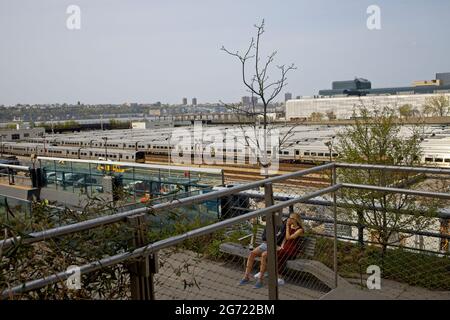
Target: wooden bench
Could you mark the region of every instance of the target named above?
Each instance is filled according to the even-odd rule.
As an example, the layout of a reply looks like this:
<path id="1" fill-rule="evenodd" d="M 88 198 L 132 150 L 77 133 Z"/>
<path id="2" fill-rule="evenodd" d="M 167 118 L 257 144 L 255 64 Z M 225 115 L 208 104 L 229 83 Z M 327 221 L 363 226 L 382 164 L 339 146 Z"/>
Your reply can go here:
<path id="1" fill-rule="evenodd" d="M 285 263 L 287 269 L 311 274 L 331 289 L 335 288 L 335 284 L 334 271 L 321 262 L 314 260 L 310 260 L 315 256 L 316 242 L 317 239 L 313 236 L 305 236 L 303 244 L 299 254 L 295 260 L 289 260 Z M 240 257 L 246 259 L 252 250 L 251 247 L 245 246 L 239 243 L 224 243 L 220 245 L 220 251 L 224 253 Z M 240 240 L 250 237 L 252 237 L 251 243 L 255 249 L 262 241 L 262 235 L 265 227 L 258 227 L 255 235 L 252 234 L 239 239 Z M 351 284 L 344 279 L 338 276 L 338 287 L 351 287 Z M 254 260 L 260 261 L 259 256 Z"/>

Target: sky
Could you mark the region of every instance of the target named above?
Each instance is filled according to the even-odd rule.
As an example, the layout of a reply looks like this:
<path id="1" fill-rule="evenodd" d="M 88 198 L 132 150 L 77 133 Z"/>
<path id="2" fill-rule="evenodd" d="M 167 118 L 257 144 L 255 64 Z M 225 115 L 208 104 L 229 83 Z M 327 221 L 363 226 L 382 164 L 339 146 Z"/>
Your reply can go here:
<path id="1" fill-rule="evenodd" d="M 315 1 L 289 0 L 164 0 L 0 0 L 0 105 L 60 103 L 148 103 L 159 101 L 163 103 L 181 103 L 182 97 L 197 97 L 198 102 L 239 101 L 241 96 L 248 95 L 242 83 L 239 62 L 219 49 L 223 45 L 232 51 L 245 49 L 255 32 L 253 25 L 265 18 L 265 32 L 260 43 L 265 56 L 277 49 L 276 65 L 295 63 L 297 69 L 288 75 L 288 84 L 278 99 L 284 100 L 284 92 L 305 96 L 317 94 L 318 90 L 330 88 L 332 80 L 348 80 L 357 76 L 372 80 L 372 87 L 407 86 L 414 80 L 434 79 L 436 72 L 450 72 L 450 1 L 446 0 L 319 0 Z M 366 22 L 369 16 L 366 11 L 369 5 L 379 5 L 381 30 L 368 30 Z M 70 5 L 77 5 L 81 10 L 79 30 L 69 30 L 65 24 L 70 15 L 65 12 Z"/>

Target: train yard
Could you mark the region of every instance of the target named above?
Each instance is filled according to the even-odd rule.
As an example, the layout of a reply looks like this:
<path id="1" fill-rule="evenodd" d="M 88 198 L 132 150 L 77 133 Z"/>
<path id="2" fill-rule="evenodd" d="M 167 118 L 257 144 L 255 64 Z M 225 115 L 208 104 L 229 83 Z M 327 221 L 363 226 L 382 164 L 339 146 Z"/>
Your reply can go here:
<path id="1" fill-rule="evenodd" d="M 154 155 L 177 155 L 184 156 L 188 153 L 192 155 L 208 155 L 210 162 L 222 163 L 231 158 L 248 157 L 255 154 L 255 142 L 253 138 L 254 134 L 250 129 L 237 126 L 213 126 L 201 128 L 199 133 L 196 126 L 178 128 L 136 129 L 81 132 L 76 132 L 68 134 L 53 134 L 41 137 L 31 138 L 21 142 L 7 141 L 2 142 L 2 152 L 18 155 L 44 155 L 85 159 L 97 159 L 101 157 L 113 160 L 131 161 L 142 160 L 143 156 L 134 152 L 143 152 L 145 156 Z M 345 127 L 341 126 L 298 126 L 294 128 L 281 125 L 275 128 L 278 134 L 277 138 L 283 142 L 278 145 L 272 143 L 271 147 L 276 147 L 271 157 L 275 157 L 281 162 L 311 163 L 315 164 L 335 159 L 338 155 L 335 150 L 337 143 L 335 137 Z M 421 135 L 423 154 L 422 162 L 427 165 L 435 165 L 441 167 L 450 167 L 450 125 L 428 125 L 423 127 Z M 411 133 L 411 127 L 403 126 L 400 133 L 406 140 Z"/>
<path id="2" fill-rule="evenodd" d="M 244 167 L 236 164 L 222 165 L 203 165 L 200 167 L 207 168 L 223 168 L 225 181 L 228 184 L 232 184 L 242 182 L 246 182 L 260 180 L 264 178 L 260 168 L 255 165 L 248 165 Z M 321 175 L 314 174 L 296 180 L 286 181 L 291 185 L 313 187 L 322 187 L 329 184 L 329 179 Z M 276 175 L 280 175 L 312 167 L 312 164 L 291 163 L 280 163 Z M 163 155 L 147 155 L 145 163 L 158 164 L 169 164 L 169 160 L 167 156 Z M 175 165 L 172 162 L 171 165 Z"/>
<path id="3" fill-rule="evenodd" d="M 246 137 L 242 127 L 238 126 L 212 126 L 203 128 L 198 132 L 198 127 L 194 126 L 173 128 L 112 130 L 55 134 L 27 139 L 23 141 L 2 141 L 1 148 L 2 155 L 7 154 L 18 156 L 27 159 L 37 156 L 94 160 L 104 160 L 161 164 L 224 169 L 225 181 L 230 184 L 257 180 L 265 178 L 256 162 L 261 159 L 256 156 L 255 149 Z M 279 175 L 334 160 L 338 155 L 336 149 L 337 142 L 335 138 L 343 126 L 321 126 L 299 126 L 292 129 L 285 126 L 277 126 L 279 136 L 283 138 L 283 144 L 273 145 L 267 151 L 273 162 L 277 164 L 273 173 Z M 423 152 L 422 163 L 429 166 L 450 167 L 450 127 L 445 125 L 429 125 L 424 127 L 421 136 Z M 312 175 L 289 183 L 295 185 L 319 187 L 329 183 L 327 176 Z M 405 125 L 400 132 L 404 139 L 408 139 L 411 128 Z"/>

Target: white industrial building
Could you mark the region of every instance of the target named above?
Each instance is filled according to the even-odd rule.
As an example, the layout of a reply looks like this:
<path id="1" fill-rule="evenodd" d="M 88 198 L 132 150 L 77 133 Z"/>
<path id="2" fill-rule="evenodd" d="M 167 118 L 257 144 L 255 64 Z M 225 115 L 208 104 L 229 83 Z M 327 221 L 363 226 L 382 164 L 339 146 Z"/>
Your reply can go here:
<path id="1" fill-rule="evenodd" d="M 132 124 L 132 129 L 150 129 L 169 128 L 174 127 L 174 123 L 173 119 L 163 120 L 147 120 L 149 119 L 142 121 L 133 121 Z"/>
<path id="2" fill-rule="evenodd" d="M 45 129 L 41 127 L 35 128 L 23 128 L 19 126 L 21 125 L 17 125 L 17 129 L 0 128 L 0 136 L 2 141 L 16 141 L 25 140 L 31 138 L 43 137 L 45 134 Z"/>
<path id="3" fill-rule="evenodd" d="M 333 112 L 337 119 L 350 119 L 353 115 L 355 108 L 361 105 L 365 105 L 367 107 L 376 106 L 380 107 L 387 106 L 394 108 L 398 108 L 405 104 L 409 104 L 421 111 L 426 102 L 427 98 L 435 97 L 440 95 L 444 95 L 450 98 L 450 93 L 445 93 L 423 94 L 406 94 L 382 95 L 352 96 L 342 96 L 328 97 L 324 96 L 304 97 L 300 99 L 288 100 L 286 103 L 286 119 L 289 120 L 309 118 L 313 112 L 324 114 L 324 118 L 328 112 Z"/>

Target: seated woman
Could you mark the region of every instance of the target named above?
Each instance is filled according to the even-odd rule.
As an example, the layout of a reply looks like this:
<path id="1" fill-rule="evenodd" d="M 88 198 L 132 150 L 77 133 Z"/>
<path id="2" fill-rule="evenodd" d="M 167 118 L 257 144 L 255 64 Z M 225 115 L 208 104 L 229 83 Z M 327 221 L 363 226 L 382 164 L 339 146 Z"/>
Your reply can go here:
<path id="1" fill-rule="evenodd" d="M 297 213 L 292 213 L 289 218 L 287 224 L 285 241 L 282 244 L 281 249 L 277 252 L 278 270 L 278 274 L 280 274 L 284 271 L 286 262 L 288 260 L 294 259 L 299 254 L 303 240 L 304 230 L 303 223 L 299 214 Z"/>
<path id="2" fill-rule="evenodd" d="M 295 258 L 299 252 L 301 247 L 302 237 L 304 234 L 304 229 L 302 221 L 298 213 L 291 213 L 289 217 L 286 222 L 286 227 L 285 236 L 280 248 L 277 252 L 278 270 L 279 275 L 283 269 L 284 270 L 286 261 Z M 255 285 L 255 288 L 261 288 L 263 285 L 264 273 L 266 268 L 267 250 L 265 256 L 261 258 L 261 265 L 260 276 Z"/>

